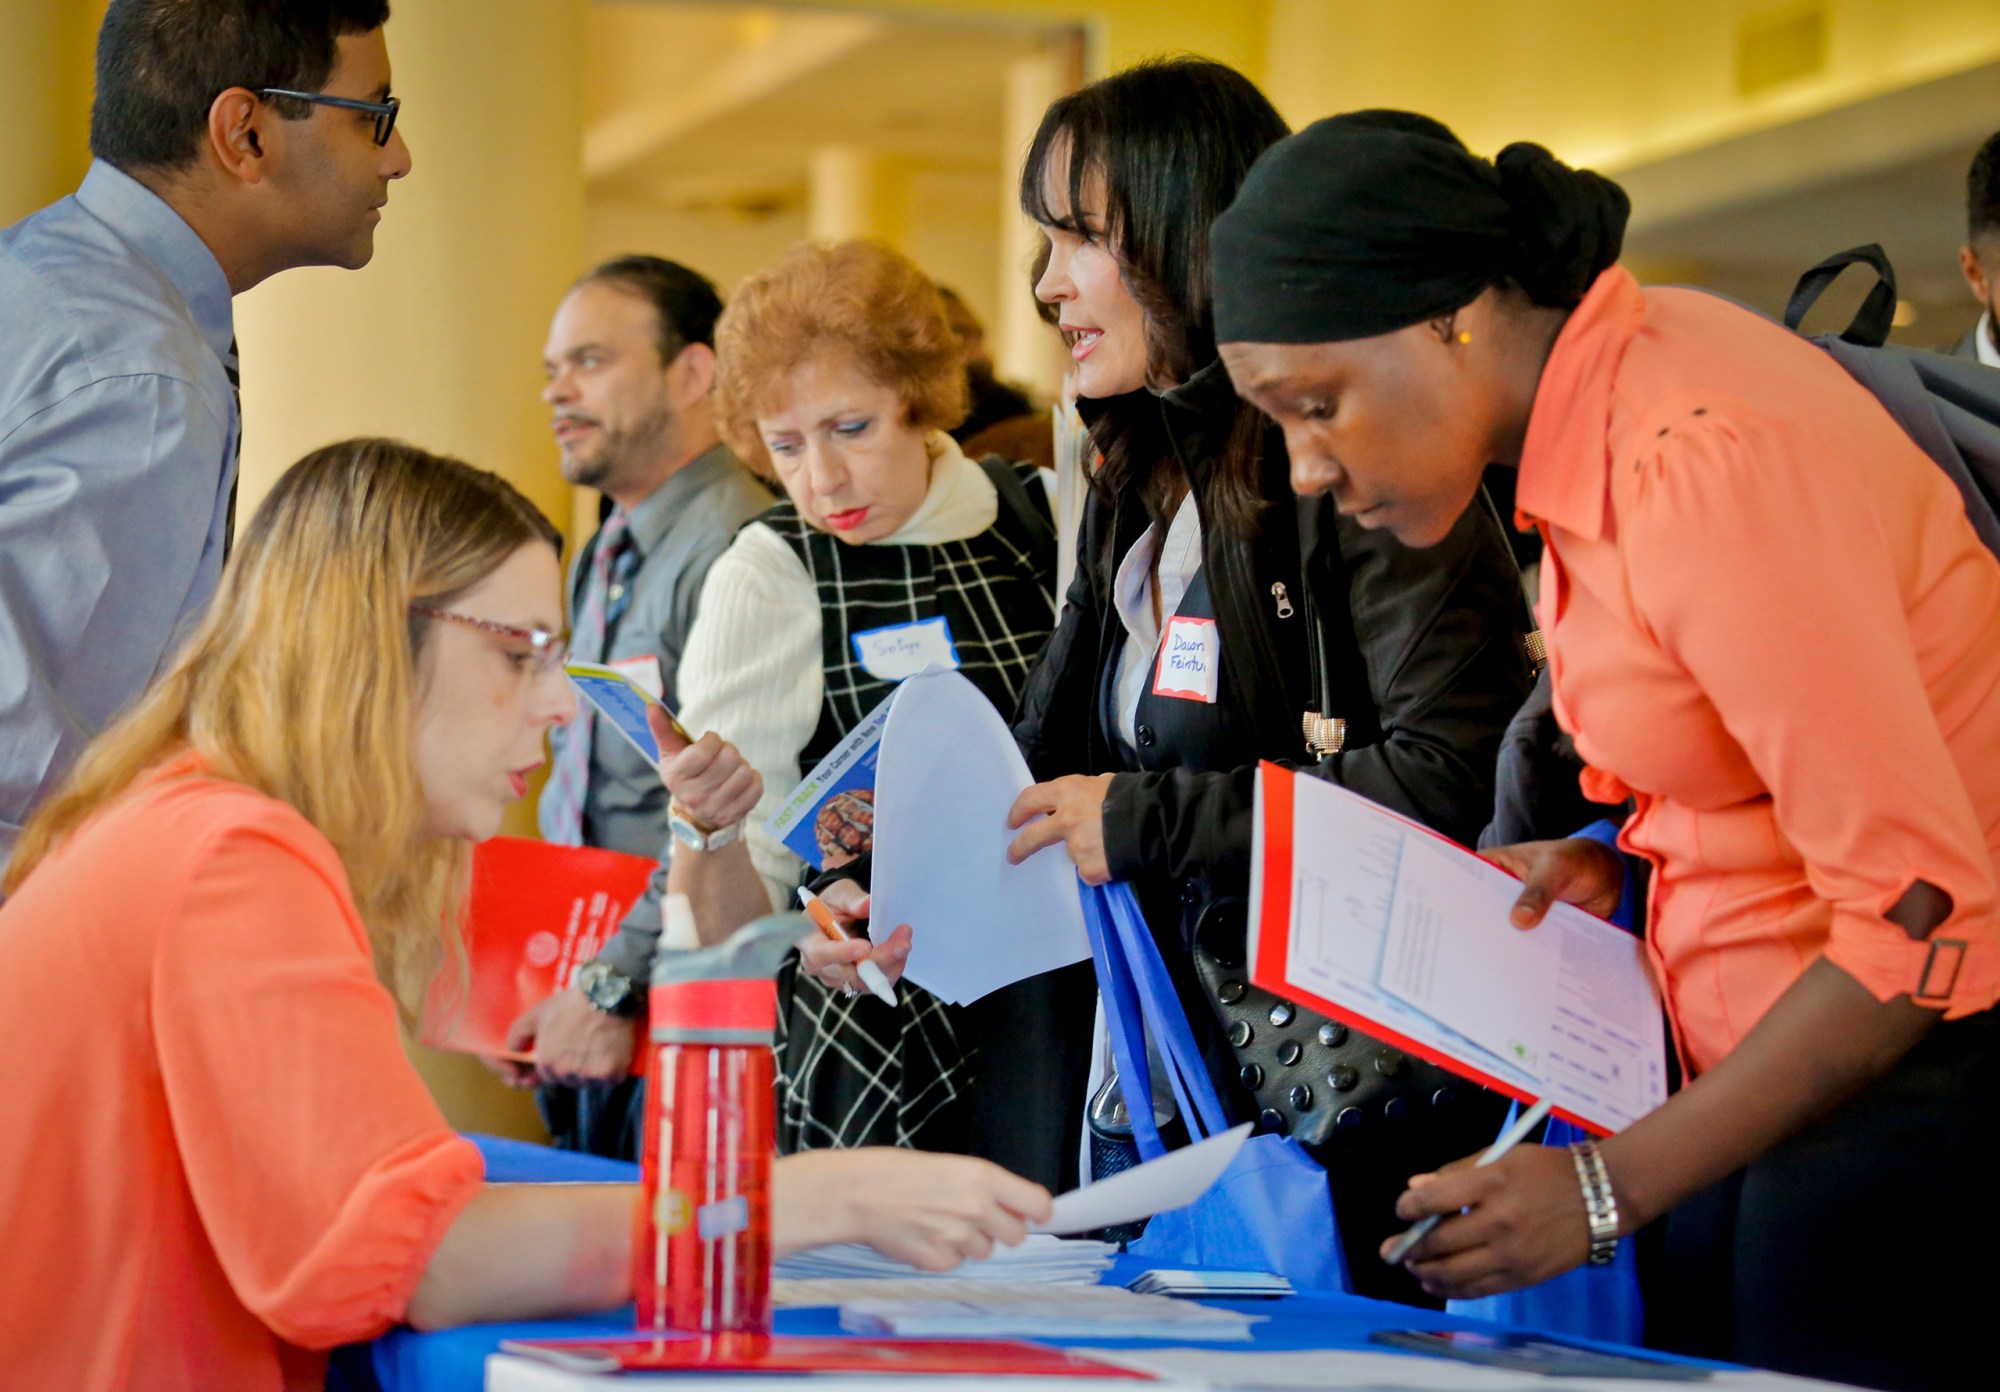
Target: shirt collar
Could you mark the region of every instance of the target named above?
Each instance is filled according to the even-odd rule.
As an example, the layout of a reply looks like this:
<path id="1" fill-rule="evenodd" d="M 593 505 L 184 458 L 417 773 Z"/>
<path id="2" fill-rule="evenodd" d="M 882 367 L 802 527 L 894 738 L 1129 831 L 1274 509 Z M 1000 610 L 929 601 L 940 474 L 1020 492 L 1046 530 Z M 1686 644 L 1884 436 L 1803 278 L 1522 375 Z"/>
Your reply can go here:
<path id="1" fill-rule="evenodd" d="M 102 161 L 93 162 L 75 196 L 76 202 L 156 266 L 181 294 L 203 338 L 220 360 L 226 361 L 234 335 L 231 291 L 220 263 L 192 227 L 161 198 L 122 170 Z"/>
<path id="2" fill-rule="evenodd" d="M 1984 311 L 1975 330 L 1975 347 L 1977 362 L 1990 367 L 2000 367 L 2000 348 L 1995 345 L 1993 317 L 1990 311 Z"/>
<path id="3" fill-rule="evenodd" d="M 718 442 L 679 469 L 629 512 L 628 521 L 633 542 L 641 555 L 648 554 L 664 539 L 695 497 L 734 468 L 740 467 L 726 445 Z"/>
<path id="4" fill-rule="evenodd" d="M 1517 512 L 1522 519 L 1538 519 L 1592 541 L 1602 538 L 1608 498 L 1610 408 L 1615 379 L 1623 353 L 1645 318 L 1645 297 L 1637 282 L 1623 267 L 1614 265 L 1600 274 L 1560 332 L 1539 380 L 1523 448 L 1517 485 Z"/>

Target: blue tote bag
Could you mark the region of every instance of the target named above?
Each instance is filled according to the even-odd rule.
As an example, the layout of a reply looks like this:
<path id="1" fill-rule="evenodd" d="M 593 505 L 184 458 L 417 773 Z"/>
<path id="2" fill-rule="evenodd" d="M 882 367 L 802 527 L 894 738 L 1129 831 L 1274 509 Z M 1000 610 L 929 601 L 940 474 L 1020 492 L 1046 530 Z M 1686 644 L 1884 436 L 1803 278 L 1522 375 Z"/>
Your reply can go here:
<path id="1" fill-rule="evenodd" d="M 1288 1277 L 1299 1289 L 1347 1292 L 1350 1286 L 1324 1170 L 1293 1140 L 1274 1135 L 1249 1136 L 1219 1180 L 1195 1204 L 1155 1216 L 1129 1251 L 1161 1266 L 1268 1271 Z M 1127 1098 L 1153 1096 L 1146 1042 L 1150 1036 L 1166 1071 L 1180 1113 L 1195 1141 L 1231 1129 L 1157 947 L 1127 884 L 1082 888 L 1084 908 L 1112 1051 Z M 1141 1160 L 1152 1160 L 1167 1153 L 1150 1106 L 1128 1107 Z"/>
<path id="2" fill-rule="evenodd" d="M 1447 1303 L 1451 1313 L 1512 1324 L 1529 1325 L 1563 1334 L 1631 1345 L 1643 1343 L 1643 1308 L 1632 1241 L 1621 1242 L 1611 1265 L 1599 1267 L 1582 1266 L 1537 1285 L 1498 1295 Z M 1564 1148 L 1590 1134 L 1558 1118 L 1551 1118 L 1542 1145 Z M 1625 890 L 1612 921 L 1628 931 L 1635 931 L 1632 910 L 1636 896 L 1631 864 L 1628 859 Z M 1575 834 L 1616 847 L 1617 827 L 1601 821 Z M 1501 1132 L 1514 1123 L 1519 1107 L 1511 1108 Z"/>

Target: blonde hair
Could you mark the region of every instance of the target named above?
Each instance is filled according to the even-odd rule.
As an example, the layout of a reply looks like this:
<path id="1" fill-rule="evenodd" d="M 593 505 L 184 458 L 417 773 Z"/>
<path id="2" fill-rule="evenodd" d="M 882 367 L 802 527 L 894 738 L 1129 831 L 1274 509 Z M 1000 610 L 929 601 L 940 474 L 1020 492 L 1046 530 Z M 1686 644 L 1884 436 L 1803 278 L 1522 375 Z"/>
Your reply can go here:
<path id="1" fill-rule="evenodd" d="M 964 421 L 968 407 L 964 344 L 951 326 L 937 288 L 912 261 L 880 243 L 856 240 L 830 245 L 802 243 L 742 283 L 716 325 L 717 375 L 712 399 L 718 430 L 743 462 L 768 480 L 776 473 L 755 423 L 757 415 L 777 405 L 792 374 L 809 363 L 829 358 L 846 360 L 877 384 L 895 390 L 908 408 L 908 425 L 947 431 Z"/>
<path id="2" fill-rule="evenodd" d="M 412 603 L 447 604 L 532 541 L 560 548 L 560 536 L 533 504 L 497 475 L 390 440 L 358 439 L 318 449 L 286 471 L 234 550 L 211 609 L 156 686 L 92 744 L 55 796 L 28 822 L 8 869 L 5 887 L 10 894 L 52 850 L 149 770 L 191 747 L 214 776 L 239 782 L 292 806 L 328 838 L 342 862 L 372 946 L 378 975 L 411 1018 L 446 949 L 459 950 L 457 927 L 468 881 L 470 845 L 423 835 L 424 802 L 416 764 L 417 660 L 432 621 L 410 613 Z"/>

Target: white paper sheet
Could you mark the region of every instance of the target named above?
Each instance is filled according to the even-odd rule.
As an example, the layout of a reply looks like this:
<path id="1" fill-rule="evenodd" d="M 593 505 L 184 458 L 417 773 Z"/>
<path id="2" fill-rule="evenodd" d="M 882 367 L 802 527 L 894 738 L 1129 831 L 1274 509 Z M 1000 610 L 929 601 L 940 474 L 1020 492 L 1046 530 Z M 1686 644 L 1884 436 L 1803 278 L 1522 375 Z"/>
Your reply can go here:
<path id="1" fill-rule="evenodd" d="M 1090 957 L 1075 869 L 1061 847 L 1050 847 L 1017 866 L 1007 863 L 1007 814 L 1017 796 L 1033 781 L 1004 720 L 973 684 L 957 672 L 926 672 L 908 679 L 899 690 L 883 734 L 876 775 L 875 831 L 870 933 L 879 942 L 903 923 L 913 927 L 912 951 L 905 973 L 911 981 L 951 1003 L 967 1004 L 1013 982 Z"/>
<path id="2" fill-rule="evenodd" d="M 1296 1389 L 1307 1392 L 1339 1387 L 1344 1392 L 1664 1392 L 1677 1387 L 1697 1392 L 1839 1392 L 1843 1385 L 1755 1370 L 1717 1370 L 1706 1380 L 1688 1382 L 1596 1377 L 1551 1377 L 1408 1353 L 1340 1348 L 1280 1351 L 1179 1348 L 1146 1349 L 1076 1347 L 1075 1352 L 1161 1376 L 1174 1384 L 1262 1392 Z"/>
<path id="3" fill-rule="evenodd" d="M 1292 876 L 1286 984 L 1374 1023 L 1605 1129 L 1619 1130 L 1665 1100 L 1665 1043 L 1659 1003 L 1638 938 L 1564 905 L 1530 933 L 1514 929 L 1507 920 L 1520 883 L 1477 857 L 1332 783 L 1293 776 Z M 1252 922 L 1261 922 L 1263 896 L 1273 891 L 1257 877 Z M 1263 867 L 1265 827 L 1260 816 L 1256 859 Z"/>
<path id="4" fill-rule="evenodd" d="M 801 1297 L 817 1293 L 797 1288 L 827 1282 L 867 1282 L 876 1290 L 883 1281 L 900 1286 L 912 1283 L 953 1285 L 962 1282 L 1095 1284 L 1116 1256 L 1117 1244 L 1093 1240 L 1065 1239 L 1050 1235 L 1031 1235 L 1016 1246 L 996 1246 L 988 1258 L 966 1262 L 947 1272 L 926 1272 L 860 1244 L 839 1244 L 810 1249 L 775 1261 L 773 1280 Z"/>
<path id="5" fill-rule="evenodd" d="M 1083 1232 L 1133 1221 L 1185 1206 L 1200 1197 L 1223 1173 L 1251 1131 L 1252 1123 L 1246 1123 L 1108 1178 L 1056 1197 L 1050 1221 L 1033 1226 L 1032 1232 L 1060 1234 Z"/>
<path id="6" fill-rule="evenodd" d="M 1447 1019 L 1472 1041 L 1515 1062 L 1538 1077 L 1546 1094 L 1573 1111 L 1586 1102 L 1599 1108 L 1607 1123 L 1628 1124 L 1664 1099 L 1660 1008 L 1638 938 L 1567 904 L 1555 905 L 1537 929 L 1523 933 L 1507 921 L 1521 884 L 1499 868 L 1430 837 L 1411 836 L 1397 873 L 1396 907 L 1386 941 L 1381 985 L 1392 994 L 1435 1018 Z"/>
<path id="7" fill-rule="evenodd" d="M 1052 1290 L 1046 1287 L 971 1283 L 948 1293 L 936 1291 L 891 1294 L 855 1288 L 840 1303 L 840 1326 L 846 1333 L 927 1338 L 988 1338 L 1023 1337 L 1059 1342 L 1086 1339 L 1121 1339 L 1184 1342 L 1247 1342 L 1265 1317 L 1105 1285 Z"/>

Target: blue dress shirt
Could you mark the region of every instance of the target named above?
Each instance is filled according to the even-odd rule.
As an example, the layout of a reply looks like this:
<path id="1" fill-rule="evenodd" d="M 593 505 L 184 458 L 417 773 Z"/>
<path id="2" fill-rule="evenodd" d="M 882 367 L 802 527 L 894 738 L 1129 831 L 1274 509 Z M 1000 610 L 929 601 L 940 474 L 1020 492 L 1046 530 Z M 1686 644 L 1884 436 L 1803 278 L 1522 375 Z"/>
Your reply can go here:
<path id="1" fill-rule="evenodd" d="M 217 585 L 236 461 L 237 410 L 224 362 L 233 340 L 231 293 L 221 266 L 192 228 L 158 197 L 114 166 L 96 163 L 76 193 L 0 232 L 0 864 L 10 857 L 21 823 L 96 735 L 146 687 L 205 609 Z"/>

